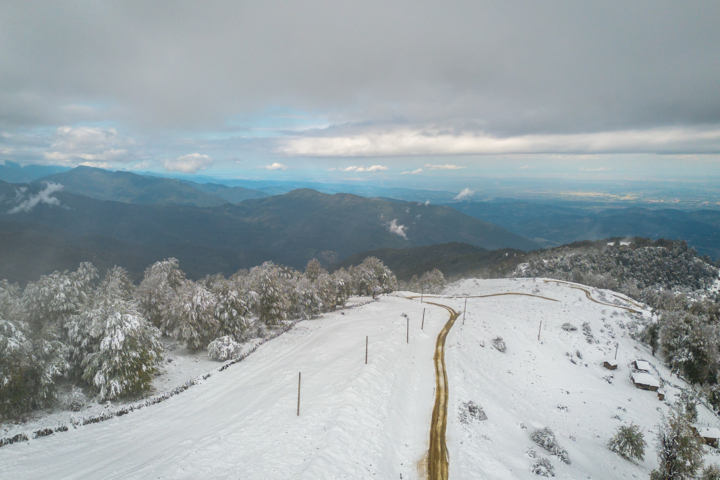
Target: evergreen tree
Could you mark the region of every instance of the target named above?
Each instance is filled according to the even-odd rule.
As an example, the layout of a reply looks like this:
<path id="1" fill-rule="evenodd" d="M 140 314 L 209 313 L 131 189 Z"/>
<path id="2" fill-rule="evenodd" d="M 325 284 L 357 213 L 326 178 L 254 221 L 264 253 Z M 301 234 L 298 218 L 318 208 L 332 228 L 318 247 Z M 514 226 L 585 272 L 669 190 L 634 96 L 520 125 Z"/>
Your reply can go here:
<path id="1" fill-rule="evenodd" d="M 189 349 L 196 349 L 205 348 L 211 340 L 217 336 L 219 325 L 216 315 L 217 297 L 201 284 L 185 280 L 175 296 L 170 306 L 170 316 L 163 325 L 163 329 L 169 333 L 174 339 L 184 342 Z"/>
<path id="2" fill-rule="evenodd" d="M 161 329 L 170 322 L 171 306 L 175 301 L 178 291 L 185 281 L 185 275 L 179 267 L 179 263 L 175 257 L 155 263 L 146 269 L 143 280 L 135 291 L 135 297 L 145 317 L 155 326 Z"/>
<path id="3" fill-rule="evenodd" d="M 694 477 L 703 464 L 702 453 L 702 444 L 699 438 L 693 432 L 687 419 L 683 413 L 674 407 L 670 412 L 669 417 L 665 418 L 658 431 L 656 443 L 659 467 L 651 472 L 651 480 L 688 480 Z"/>
<path id="4" fill-rule="evenodd" d="M 159 341 L 160 331 L 148 323 L 142 315 L 136 301 L 131 298 L 131 284 L 124 270 L 115 266 L 109 272 L 81 311 L 68 322 L 68 336 L 72 343 L 73 357 L 76 368 L 76 374 L 97 390 L 101 399 L 111 399 L 123 395 L 132 394 L 148 389 L 162 353 L 162 345 Z"/>
<path id="5" fill-rule="evenodd" d="M 636 459 L 641 461 L 644 459 L 644 455 L 646 444 L 643 433 L 638 425 L 631 425 L 629 426 L 620 426 L 613 438 L 609 441 L 608 446 L 611 450 L 617 453 L 625 459 Z"/>

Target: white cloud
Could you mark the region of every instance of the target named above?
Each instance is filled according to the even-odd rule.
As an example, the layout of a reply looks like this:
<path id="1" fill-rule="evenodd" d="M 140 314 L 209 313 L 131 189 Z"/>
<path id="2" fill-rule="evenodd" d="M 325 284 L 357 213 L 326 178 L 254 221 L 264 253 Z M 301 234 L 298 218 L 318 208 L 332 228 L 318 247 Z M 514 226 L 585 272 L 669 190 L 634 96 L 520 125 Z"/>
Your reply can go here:
<path id="1" fill-rule="evenodd" d="M 344 168 L 332 168 L 327 171 L 330 171 L 351 172 L 369 172 L 386 171 L 390 168 L 380 165 L 374 165 L 369 167 L 359 166 L 351 166 Z"/>
<path id="2" fill-rule="evenodd" d="M 506 137 L 497 137 L 483 132 L 452 134 L 423 130 L 397 130 L 386 132 L 359 133 L 354 135 L 331 137 L 296 137 L 284 140 L 279 147 L 278 152 L 289 155 L 324 157 L 329 156 L 362 157 L 424 155 L 470 155 L 535 153 L 576 154 L 661 152 L 666 153 L 713 153 L 720 147 L 720 128 L 710 129 L 673 127 L 644 130 L 611 131 L 573 134 L 537 134 Z"/>
<path id="3" fill-rule="evenodd" d="M 407 228 L 403 225 L 398 225 L 397 223 L 397 219 L 394 219 L 386 225 L 389 231 L 398 235 L 402 237 L 407 240 L 406 229 Z"/>
<path id="4" fill-rule="evenodd" d="M 406 175 L 404 174 L 411 174 L 415 175 L 419 174 L 423 172 L 423 170 L 422 168 L 418 168 L 418 169 L 411 171 L 404 171 L 400 174 Z"/>
<path id="5" fill-rule="evenodd" d="M 162 162 L 165 169 L 170 172 L 175 172 L 188 173 L 192 174 L 197 173 L 197 171 L 206 169 L 215 162 L 207 155 L 196 153 L 181 156 L 174 160 L 166 160 Z"/>
<path id="6" fill-rule="evenodd" d="M 128 148 L 135 144 L 132 138 L 120 136 L 114 128 L 87 127 L 76 127 L 64 126 L 58 128 L 55 132 L 51 147 L 43 153 L 45 159 L 52 162 L 71 165 L 86 162 L 102 162 L 129 161 Z"/>
<path id="7" fill-rule="evenodd" d="M 19 201 L 17 206 L 8 211 L 8 214 L 15 214 L 21 212 L 30 212 L 34 207 L 40 203 L 44 203 L 53 206 L 60 206 L 60 201 L 51 195 L 63 189 L 63 185 L 50 182 L 47 182 L 44 189 L 33 195 L 26 196 L 27 188 L 22 188 L 16 191 L 16 200 Z"/>
<path id="8" fill-rule="evenodd" d="M 280 163 L 276 162 L 272 164 L 259 167 L 257 168 L 260 168 L 268 170 L 287 170 L 290 168 L 289 167 Z"/>
<path id="9" fill-rule="evenodd" d="M 470 188 L 465 188 L 453 199 L 458 200 L 463 200 L 467 199 L 472 196 L 475 192 L 469 189 Z"/>
<path id="10" fill-rule="evenodd" d="M 603 172 L 612 170 L 612 168 L 606 167 L 600 167 L 596 168 L 580 168 L 579 171 L 584 172 Z"/>
<path id="11" fill-rule="evenodd" d="M 524 166 L 518 168 L 521 170 L 533 169 L 532 168 L 532 167 L 528 165 L 524 165 Z"/>
<path id="12" fill-rule="evenodd" d="M 454 165 L 447 164 L 443 165 L 438 165 L 426 164 L 425 167 L 430 169 L 431 170 L 454 170 L 461 169 L 465 168 L 465 167 Z"/>

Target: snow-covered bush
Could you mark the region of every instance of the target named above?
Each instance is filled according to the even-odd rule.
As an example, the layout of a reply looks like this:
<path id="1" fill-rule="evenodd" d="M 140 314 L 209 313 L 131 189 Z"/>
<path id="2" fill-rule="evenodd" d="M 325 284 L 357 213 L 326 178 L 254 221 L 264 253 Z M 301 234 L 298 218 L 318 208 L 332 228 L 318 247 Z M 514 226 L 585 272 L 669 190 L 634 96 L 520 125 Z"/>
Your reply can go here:
<path id="1" fill-rule="evenodd" d="M 82 307 L 80 312 L 69 320 L 67 326 L 76 375 L 82 378 L 98 392 L 100 399 L 109 399 L 146 390 L 150 384 L 162 351 L 162 345 L 159 341 L 160 331 L 149 324 L 142 315 L 136 302 L 131 298 L 128 289 L 129 282 L 124 269 L 114 267 L 108 273 L 89 301 Z"/>
<path id="2" fill-rule="evenodd" d="M 567 451 L 561 447 L 560 447 L 552 430 L 546 427 L 542 429 L 536 430 L 531 434 L 531 439 L 541 447 L 550 453 L 558 457 L 562 461 L 567 464 L 570 464 L 569 456 Z"/>
<path id="3" fill-rule="evenodd" d="M 539 476 L 550 477 L 554 477 L 555 473 L 554 468 L 551 463 L 547 458 L 543 457 L 539 457 L 535 459 L 532 465 L 531 470 L 533 473 Z"/>
<path id="4" fill-rule="evenodd" d="M 503 338 L 498 336 L 492 340 L 493 346 L 494 348 L 503 353 L 506 352 L 506 345 L 503 339 Z"/>
<path id="5" fill-rule="evenodd" d="M 77 412 L 81 410 L 87 404 L 87 398 L 82 389 L 73 385 L 69 391 L 62 395 L 58 395 L 58 401 L 59 405 L 62 409 Z"/>
<path id="6" fill-rule="evenodd" d="M 563 324 L 561 328 L 566 331 L 569 332 L 578 330 L 576 329 L 578 328 L 568 322 L 567 322 Z"/>
<path id="7" fill-rule="evenodd" d="M 208 346 L 208 354 L 213 360 L 220 361 L 224 361 L 236 358 L 241 354 L 242 346 L 238 343 L 234 341 L 232 337 L 228 336 L 223 336 L 212 341 Z"/>
<path id="8" fill-rule="evenodd" d="M 307 263 L 304 275 L 310 282 L 315 282 L 322 275 L 328 273 L 321 265 L 317 259 L 314 258 Z"/>
<path id="9" fill-rule="evenodd" d="M 484 421 L 488 418 L 482 407 L 476 404 L 472 401 L 462 403 L 460 408 L 459 415 L 459 421 L 464 424 L 469 424 L 471 420 Z"/>
<path id="10" fill-rule="evenodd" d="M 704 468 L 698 480 L 720 480 L 720 469 L 717 465 L 713 464 L 708 466 Z"/>
<path id="11" fill-rule="evenodd" d="M 644 439 L 644 435 L 639 426 L 630 424 L 630 426 L 620 426 L 613 437 L 608 443 L 608 448 L 626 459 L 635 459 L 643 461 L 646 444 Z"/>

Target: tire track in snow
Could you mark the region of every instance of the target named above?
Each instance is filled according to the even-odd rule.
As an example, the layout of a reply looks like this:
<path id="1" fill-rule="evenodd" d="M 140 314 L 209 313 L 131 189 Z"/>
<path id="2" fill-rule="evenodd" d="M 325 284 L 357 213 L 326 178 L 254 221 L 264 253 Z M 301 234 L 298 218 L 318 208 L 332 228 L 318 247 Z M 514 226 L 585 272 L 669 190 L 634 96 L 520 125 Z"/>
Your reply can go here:
<path id="1" fill-rule="evenodd" d="M 446 338 L 460 313 L 448 306 L 431 302 L 423 302 L 446 309 L 449 313 L 450 317 L 438 336 L 435 349 L 434 360 L 436 379 L 436 391 L 435 402 L 432 415 L 428 464 L 428 480 L 447 480 L 449 463 L 446 439 L 448 400 L 448 381 L 444 355 Z"/>

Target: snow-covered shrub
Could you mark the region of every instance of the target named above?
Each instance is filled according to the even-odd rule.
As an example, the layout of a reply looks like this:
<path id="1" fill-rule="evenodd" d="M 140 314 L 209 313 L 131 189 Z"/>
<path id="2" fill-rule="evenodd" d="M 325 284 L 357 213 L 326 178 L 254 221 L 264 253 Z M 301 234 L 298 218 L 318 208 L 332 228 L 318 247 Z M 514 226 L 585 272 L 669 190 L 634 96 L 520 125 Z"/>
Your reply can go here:
<path id="1" fill-rule="evenodd" d="M 720 469 L 717 465 L 713 464 L 708 466 L 704 468 L 698 480 L 720 480 Z"/>
<path id="2" fill-rule="evenodd" d="M 179 289 L 185 281 L 185 274 L 180 270 L 178 260 L 174 258 L 157 262 L 146 269 L 144 274 L 144 278 L 135 291 L 134 295 L 139 304 L 142 313 L 154 326 L 161 328 L 170 323 L 171 307 Z"/>
<path id="3" fill-rule="evenodd" d="M 630 426 L 620 426 L 613 437 L 608 443 L 608 448 L 622 457 L 626 459 L 635 459 L 643 461 L 646 444 L 644 439 L 644 435 L 639 426 L 630 424 Z"/>
<path id="4" fill-rule="evenodd" d="M 58 396 L 58 402 L 61 409 L 78 412 L 87 404 L 87 398 L 81 388 L 74 386 L 64 394 Z"/>
<path id="5" fill-rule="evenodd" d="M 650 476 L 651 480 L 669 480 L 693 478 L 703 465 L 703 446 L 700 439 L 695 435 L 687 419 L 677 408 L 673 408 L 658 429 L 656 441 L 659 468 L 652 471 Z"/>
<path id="6" fill-rule="evenodd" d="M 539 476 L 550 477 L 554 477 L 555 473 L 554 468 L 551 463 L 547 458 L 543 457 L 539 457 L 535 459 L 532 465 L 531 470 L 533 473 Z"/>
<path id="7" fill-rule="evenodd" d="M 531 434 L 531 439 L 541 447 L 550 453 L 558 457 L 562 461 L 567 464 L 570 464 L 569 456 L 567 451 L 561 447 L 560 447 L 552 430 L 546 427 L 542 429 L 536 430 Z"/>
<path id="8" fill-rule="evenodd" d="M 587 343 L 591 344 L 595 341 L 590 324 L 588 322 L 584 322 L 582 326 L 583 332 L 586 338 Z"/>
<path id="9" fill-rule="evenodd" d="M 472 401 L 462 403 L 460 408 L 459 415 L 459 421 L 464 424 L 468 424 L 472 420 L 484 421 L 488 418 L 482 407 L 476 404 Z"/>
<path id="10" fill-rule="evenodd" d="M 241 354 L 242 346 L 238 343 L 234 341 L 232 337 L 228 336 L 224 336 L 216 339 L 208 345 L 208 354 L 213 360 L 220 361 L 224 361 L 236 358 Z"/>
<path id="11" fill-rule="evenodd" d="M 568 322 L 567 322 L 563 324 L 561 328 L 566 331 L 569 332 L 578 330 L 576 329 L 578 328 Z"/>
<path id="12" fill-rule="evenodd" d="M 313 258 L 307 263 L 304 275 L 310 282 L 315 282 L 322 275 L 328 273 L 321 265 L 317 259 Z"/>
<path id="13" fill-rule="evenodd" d="M 128 289 L 128 279 L 124 270 L 115 266 L 107 274 L 103 281 L 77 315 L 73 316 L 67 323 L 68 337 L 70 341 L 75 372 L 98 392 L 100 399 L 109 399 L 146 390 L 150 384 L 162 351 L 162 345 L 159 341 L 160 332 L 143 317 L 136 302 L 131 298 Z"/>
<path id="14" fill-rule="evenodd" d="M 503 338 L 498 336 L 492 340 L 493 346 L 494 348 L 503 353 L 506 352 L 506 345 L 503 339 Z"/>

